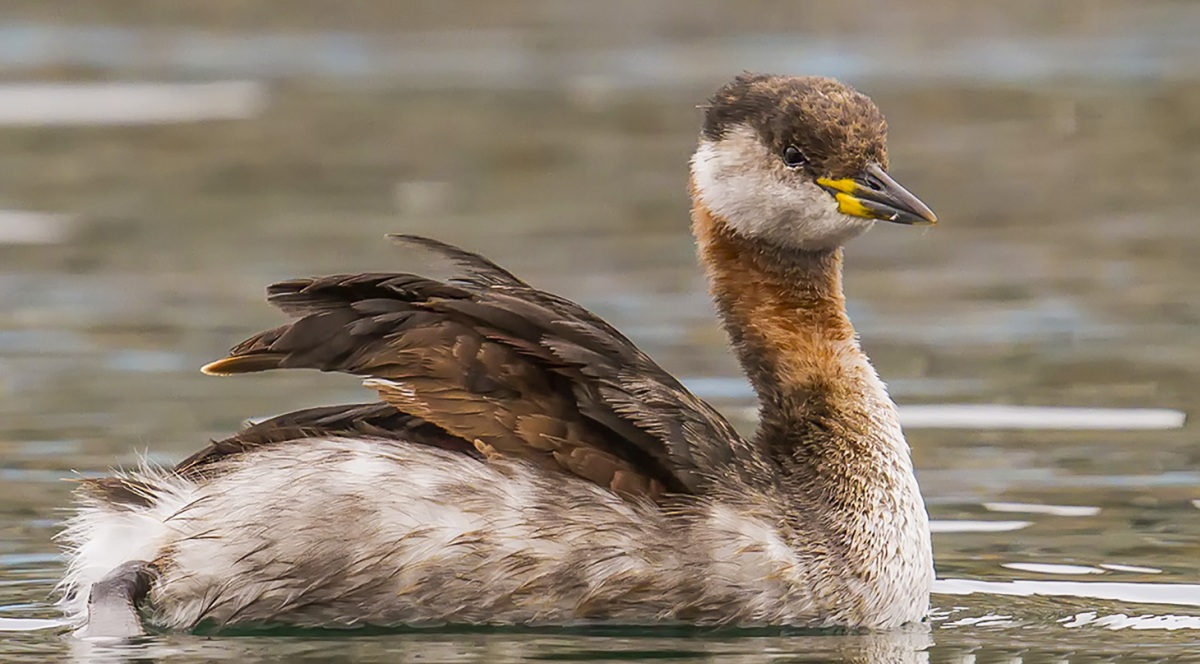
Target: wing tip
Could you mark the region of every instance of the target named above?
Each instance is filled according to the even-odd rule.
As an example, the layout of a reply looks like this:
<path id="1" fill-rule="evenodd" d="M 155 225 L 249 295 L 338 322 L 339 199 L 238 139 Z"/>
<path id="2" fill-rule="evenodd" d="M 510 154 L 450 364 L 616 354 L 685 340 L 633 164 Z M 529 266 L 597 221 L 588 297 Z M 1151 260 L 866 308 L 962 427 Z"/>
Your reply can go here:
<path id="1" fill-rule="evenodd" d="M 221 376 L 230 375 L 228 371 L 223 371 L 221 367 L 225 361 L 225 358 L 208 363 L 199 368 L 203 374 L 213 376 Z"/>
<path id="2" fill-rule="evenodd" d="M 409 245 L 428 246 L 431 244 L 438 245 L 445 245 L 445 243 L 423 236 L 415 234 L 403 233 L 387 233 L 383 236 L 390 241 L 399 244 Z"/>
<path id="3" fill-rule="evenodd" d="M 206 364 L 199 369 L 203 374 L 213 376 L 226 376 L 239 374 L 259 372 L 279 368 L 282 357 L 276 355 L 262 354 L 254 355 L 231 355 Z"/>
<path id="4" fill-rule="evenodd" d="M 452 260 L 461 259 L 465 256 L 485 260 L 481 256 L 457 246 L 440 240 L 416 234 L 404 233 L 386 233 L 385 238 L 395 244 L 408 247 L 414 247 L 435 253 Z"/>

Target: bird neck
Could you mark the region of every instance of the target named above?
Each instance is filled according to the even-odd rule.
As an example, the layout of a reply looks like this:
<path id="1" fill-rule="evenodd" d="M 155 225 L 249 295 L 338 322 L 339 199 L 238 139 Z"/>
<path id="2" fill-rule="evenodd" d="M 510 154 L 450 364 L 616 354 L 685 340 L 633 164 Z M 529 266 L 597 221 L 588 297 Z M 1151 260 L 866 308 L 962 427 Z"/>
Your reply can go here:
<path id="1" fill-rule="evenodd" d="M 893 402 L 860 347 L 846 312 L 842 283 L 842 249 L 807 252 L 786 250 L 741 236 L 703 204 L 693 185 L 693 229 L 715 302 L 734 349 L 760 400 L 759 426 L 752 446 L 771 471 L 764 487 L 768 495 L 782 500 L 776 523 L 780 537 L 797 551 L 825 551 L 817 563 L 829 578 L 853 580 L 839 591 L 885 614 L 904 606 L 906 621 L 924 616 L 934 575 L 928 518 Z"/>
<path id="2" fill-rule="evenodd" d="M 702 264 L 707 268 L 711 292 L 735 351 L 760 401 L 760 420 L 756 443 L 761 451 L 808 480 L 821 480 L 811 474 L 824 472 L 874 475 L 902 460 L 902 466 L 910 466 L 908 448 L 902 436 L 892 402 L 862 350 L 846 312 L 842 283 L 842 249 L 814 251 L 784 250 L 740 236 L 694 197 L 693 225 Z"/>

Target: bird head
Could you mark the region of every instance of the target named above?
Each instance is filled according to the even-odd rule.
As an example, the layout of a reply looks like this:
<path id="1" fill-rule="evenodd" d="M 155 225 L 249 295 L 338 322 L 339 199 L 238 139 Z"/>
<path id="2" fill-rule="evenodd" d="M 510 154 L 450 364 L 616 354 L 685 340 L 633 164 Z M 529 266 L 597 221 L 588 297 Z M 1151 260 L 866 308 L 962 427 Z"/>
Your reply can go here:
<path id="1" fill-rule="evenodd" d="M 739 76 L 719 90 L 708 102 L 699 144 L 690 164 L 695 198 L 737 234 L 785 249 L 820 250 L 835 247 L 868 230 L 877 220 L 910 225 L 935 224 L 935 213 L 888 175 L 887 124 L 881 112 L 868 97 L 831 78 L 746 74 Z"/>

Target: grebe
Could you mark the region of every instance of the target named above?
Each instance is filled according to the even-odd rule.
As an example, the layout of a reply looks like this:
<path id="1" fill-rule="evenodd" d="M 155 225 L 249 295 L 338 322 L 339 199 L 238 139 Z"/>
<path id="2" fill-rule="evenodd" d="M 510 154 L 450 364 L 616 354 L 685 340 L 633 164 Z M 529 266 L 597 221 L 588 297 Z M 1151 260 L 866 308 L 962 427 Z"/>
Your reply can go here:
<path id="1" fill-rule="evenodd" d="M 82 635 L 140 634 L 144 623 L 167 629 L 233 626 L 348 627 L 362 625 L 649 623 L 889 628 L 924 618 L 934 574 L 927 516 L 893 404 L 860 346 L 843 306 L 841 245 L 879 221 L 934 224 L 934 213 L 887 175 L 886 121 L 869 98 L 830 78 L 746 74 L 723 86 L 710 101 L 691 168 L 692 227 L 721 319 L 760 402 L 760 426 L 748 441 L 608 324 L 573 302 L 539 291 L 478 255 L 427 238 L 396 236 L 450 259 L 459 275 L 443 282 L 412 274 L 356 274 L 292 280 L 270 286 L 268 300 L 295 320 L 252 337 L 203 370 L 210 374 L 237 374 L 281 368 L 306 368 L 360 375 L 382 402 L 310 409 L 268 419 L 204 448 L 172 469 L 151 468 L 80 483 L 77 513 L 62 534 L 69 556 L 61 604 Z"/>

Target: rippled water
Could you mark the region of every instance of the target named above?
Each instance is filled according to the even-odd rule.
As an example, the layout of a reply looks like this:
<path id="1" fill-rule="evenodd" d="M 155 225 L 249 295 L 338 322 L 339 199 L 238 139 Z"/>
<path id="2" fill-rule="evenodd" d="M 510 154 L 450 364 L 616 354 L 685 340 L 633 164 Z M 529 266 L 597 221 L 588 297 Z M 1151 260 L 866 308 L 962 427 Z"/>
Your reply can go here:
<path id="1" fill-rule="evenodd" d="M 354 7 L 333 16 L 310 4 L 212 2 L 175 14 L 150 3 L 14 3 L 0 17 L 0 76 L 9 83 L 214 82 L 247 95 L 243 105 L 204 99 L 163 121 L 164 108 L 195 88 L 158 89 L 139 104 L 98 102 L 60 87 L 55 127 L 29 122 L 8 87 L 0 87 L 0 522 L 0 661 L 231 660 L 394 661 L 641 660 L 941 662 L 1158 661 L 1193 657 L 1200 642 L 1200 454 L 1194 426 L 1180 419 L 1197 404 L 1200 228 L 1193 194 L 1200 175 L 1200 5 L 1176 2 L 917 3 L 903 16 L 867 0 L 828 11 L 769 3 L 733 6 L 649 3 L 535 5 L 504 0 L 465 17 L 449 10 Z M 741 67 L 842 75 L 877 98 L 891 123 L 893 173 L 937 211 L 943 223 L 928 231 L 880 227 L 849 249 L 847 291 L 864 344 L 902 406 L 933 523 L 939 580 L 930 624 L 900 634 L 718 633 L 650 630 L 454 631 L 356 635 L 313 633 L 223 637 L 165 635 L 125 644 L 79 642 L 57 627 L 49 598 L 62 564 L 52 541 L 72 486 L 65 479 L 148 458 L 170 462 L 254 416 L 363 397 L 354 379 L 305 373 L 216 379 L 195 371 L 233 342 L 279 319 L 261 300 L 264 285 L 286 277 L 336 271 L 428 267 L 428 261 L 382 242 L 385 231 L 420 232 L 479 249 L 532 282 L 580 300 L 617 324 L 663 364 L 747 427 L 748 393 L 713 321 L 687 234 L 684 170 L 704 94 Z"/>

